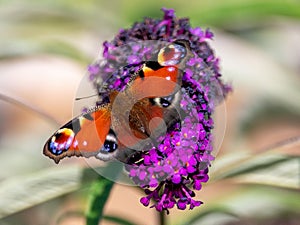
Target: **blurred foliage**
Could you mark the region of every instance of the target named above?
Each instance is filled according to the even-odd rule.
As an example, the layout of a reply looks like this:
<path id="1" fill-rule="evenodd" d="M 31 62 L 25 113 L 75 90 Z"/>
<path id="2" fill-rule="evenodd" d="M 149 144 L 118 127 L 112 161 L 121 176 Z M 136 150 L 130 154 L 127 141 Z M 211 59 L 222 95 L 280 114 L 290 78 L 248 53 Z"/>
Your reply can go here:
<path id="1" fill-rule="evenodd" d="M 90 63 L 101 47 L 101 42 L 112 37 L 120 27 L 127 27 L 145 16 L 158 18 L 162 15 L 160 8 L 164 6 L 174 8 L 178 17 L 189 17 L 193 26 L 209 26 L 221 33 L 216 39 L 228 38 L 235 44 L 232 49 L 240 54 L 239 58 L 247 58 L 248 62 L 255 59 L 263 62 L 260 66 L 267 72 L 263 74 L 254 66 L 245 67 L 236 62 L 232 68 L 224 58 L 224 66 L 235 86 L 248 84 L 253 95 L 242 105 L 247 109 L 234 118 L 237 128 L 230 143 L 225 146 L 232 148 L 231 152 L 226 152 L 219 157 L 212 169 L 211 176 L 214 182 L 229 181 L 241 186 L 237 194 L 224 193 L 225 197 L 212 202 L 208 208 L 195 210 L 190 216 L 175 224 L 228 224 L 281 224 L 298 224 L 300 211 L 299 180 L 299 154 L 291 155 L 283 151 L 272 150 L 258 153 L 244 144 L 250 134 L 259 129 L 261 125 L 267 122 L 289 121 L 299 126 L 300 104 L 299 79 L 300 63 L 295 50 L 288 45 L 290 39 L 284 35 L 287 29 L 295 29 L 300 35 L 300 3 L 296 0 L 269 0 L 265 1 L 253 0 L 180 1 L 180 0 L 158 2 L 154 1 L 88 0 L 73 1 L 1 0 L 0 5 L 0 64 L 5 65 L 16 59 L 25 59 L 43 54 L 70 59 L 83 67 Z M 58 203 L 49 201 L 55 199 L 63 199 L 71 195 L 85 196 L 90 188 L 96 188 L 100 192 L 90 201 L 105 202 L 109 195 L 112 183 L 102 180 L 95 171 L 78 166 L 64 166 L 45 168 L 43 170 L 20 176 L 8 176 L 0 182 L 0 224 L 31 224 L 22 220 L 21 212 L 31 207 L 39 207 L 44 211 L 52 212 Z M 135 224 L 113 216 L 106 216 L 107 220 L 113 221 L 117 224 Z M 1 160 L 5 155 L 5 148 L 0 148 Z M 237 45 L 242 45 L 244 52 L 239 52 L 240 48 L 234 48 Z M 42 203 L 47 201 L 52 203 L 44 208 Z M 104 203 L 93 210 L 103 210 Z M 251 73 L 250 80 L 247 80 L 247 73 Z M 33 149 L 39 153 L 42 149 Z M 0 167 L 4 172 L 8 168 Z M 103 192 L 106 183 L 108 188 Z M 285 54 L 292 57 L 286 59 Z M 273 143 L 281 141 L 274 139 Z M 241 102 L 245 101 L 242 97 Z"/>

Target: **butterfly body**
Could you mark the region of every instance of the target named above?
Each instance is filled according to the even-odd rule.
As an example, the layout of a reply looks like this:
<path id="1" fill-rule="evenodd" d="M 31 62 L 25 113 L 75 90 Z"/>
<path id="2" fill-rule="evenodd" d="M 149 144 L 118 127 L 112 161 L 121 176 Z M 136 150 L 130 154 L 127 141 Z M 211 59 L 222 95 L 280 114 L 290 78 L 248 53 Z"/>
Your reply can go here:
<path id="1" fill-rule="evenodd" d="M 124 156 L 127 149 L 143 150 L 149 148 L 150 144 L 166 131 L 164 120 L 170 123 L 173 121 L 172 117 L 175 105 L 179 104 L 180 95 L 179 90 L 181 84 L 182 72 L 180 67 L 182 62 L 187 60 L 189 50 L 187 45 L 175 44 L 175 42 L 168 45 L 158 53 L 158 62 L 145 62 L 138 73 L 132 75 L 132 78 L 123 92 L 112 91 L 109 95 L 109 103 L 101 105 L 75 118 L 63 126 L 49 138 L 44 147 L 43 153 L 47 156 L 51 158 L 57 163 L 62 159 L 66 157 L 77 156 L 89 157 L 93 156 L 104 161 L 115 159 L 125 161 Z"/>

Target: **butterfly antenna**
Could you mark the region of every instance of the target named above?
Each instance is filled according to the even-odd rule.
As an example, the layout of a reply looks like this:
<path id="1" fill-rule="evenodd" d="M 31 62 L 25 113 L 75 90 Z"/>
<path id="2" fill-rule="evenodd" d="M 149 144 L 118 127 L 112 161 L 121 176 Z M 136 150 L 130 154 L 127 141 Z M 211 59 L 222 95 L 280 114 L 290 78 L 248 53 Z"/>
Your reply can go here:
<path id="1" fill-rule="evenodd" d="M 80 100 L 90 98 L 96 96 L 98 96 L 98 94 L 93 94 L 93 95 L 82 97 L 78 97 L 74 99 L 76 100 Z"/>

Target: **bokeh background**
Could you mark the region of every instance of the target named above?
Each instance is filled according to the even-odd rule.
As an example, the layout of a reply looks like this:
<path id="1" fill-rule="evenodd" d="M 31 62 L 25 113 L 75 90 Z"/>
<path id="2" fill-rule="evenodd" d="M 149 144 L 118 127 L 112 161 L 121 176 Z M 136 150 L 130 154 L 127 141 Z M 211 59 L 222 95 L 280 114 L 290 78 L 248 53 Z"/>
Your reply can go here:
<path id="1" fill-rule="evenodd" d="M 128 27 L 145 16 L 158 18 L 162 16 L 161 7 L 174 8 L 178 17 L 189 17 L 192 25 L 211 29 L 215 34 L 214 40 L 210 43 L 215 49 L 215 54 L 221 58 L 221 66 L 224 80 L 232 84 L 234 90 L 226 100 L 226 130 L 220 150 L 210 172 L 210 180 L 197 195 L 206 204 L 192 211 L 182 211 L 172 210 L 167 219 L 168 224 L 209 225 L 249 224 L 296 225 L 300 220 L 300 177 L 300 43 L 300 2 L 296 0 L 226 0 L 174 1 L 102 0 L 56 1 L 44 0 L 0 0 L 0 7 L 0 225 L 7 225 L 74 225 L 84 224 L 83 214 L 87 207 L 90 183 L 93 179 L 84 177 L 85 160 L 77 159 L 64 160 L 61 164 L 57 165 L 42 155 L 42 149 L 45 141 L 58 127 L 73 116 L 73 105 L 78 86 L 86 73 L 87 65 L 102 53 L 102 41 L 112 39 L 119 29 Z M 158 225 L 157 214 L 153 209 L 143 207 L 139 202 L 141 193 L 137 188 L 116 184 L 105 207 L 105 214 L 119 216 L 143 225 Z M 110 221 L 105 221 L 101 224 L 117 224 Z"/>

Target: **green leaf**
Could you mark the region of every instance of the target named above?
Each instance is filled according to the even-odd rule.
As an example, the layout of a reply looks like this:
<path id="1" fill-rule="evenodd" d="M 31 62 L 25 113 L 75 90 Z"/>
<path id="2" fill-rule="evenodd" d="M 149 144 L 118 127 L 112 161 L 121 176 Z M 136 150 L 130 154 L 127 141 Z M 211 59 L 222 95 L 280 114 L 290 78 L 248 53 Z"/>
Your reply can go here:
<path id="1" fill-rule="evenodd" d="M 260 165 L 257 169 L 250 171 L 243 171 L 246 173 L 240 173 L 240 175 L 235 176 L 234 180 L 238 183 L 247 183 L 256 184 L 267 185 L 286 188 L 296 189 L 300 190 L 300 158 L 288 158 L 280 160 L 276 162 L 270 163 L 264 166 Z"/>
<path id="2" fill-rule="evenodd" d="M 240 221 L 240 218 L 274 218 L 280 215 L 290 215 L 299 212 L 300 206 L 299 195 L 297 191 L 292 191 L 288 189 L 274 188 L 269 186 L 253 185 L 246 185 L 242 188 L 233 190 L 232 193 L 226 192 L 225 196 L 219 198 L 211 201 L 208 204 L 208 209 L 198 209 L 193 216 L 184 223 L 177 223 L 183 225 L 199 225 L 203 224 L 208 225 L 225 224 L 236 221 L 236 222 Z M 243 224 L 242 222 L 237 224 Z M 265 224 L 261 222 L 260 224 Z M 268 210 L 261 210 L 266 209 Z"/>
<path id="3" fill-rule="evenodd" d="M 75 191 L 79 189 L 81 185 L 81 173 L 83 169 L 79 167 L 71 166 L 73 167 L 65 167 L 53 168 L 32 174 L 24 176 L 16 177 L 9 179 L 3 180 L 0 184 L 0 218 L 4 217 L 22 210 L 35 205 L 71 192 Z"/>
<path id="4" fill-rule="evenodd" d="M 248 113 L 240 122 L 239 127 L 240 133 L 241 133 L 246 136 L 251 132 L 256 128 L 263 124 L 272 123 L 270 122 L 282 121 L 285 119 L 287 119 L 296 123 L 300 123 L 300 109 L 296 110 L 291 110 L 289 106 L 284 104 L 286 103 L 284 102 L 272 102 L 265 100 L 261 100 L 261 103 L 249 109 Z M 295 99 L 295 105 L 297 100 L 298 99 Z"/>
<path id="5" fill-rule="evenodd" d="M 289 157 L 281 155 L 275 155 L 277 154 L 273 155 L 268 155 L 259 157 L 249 156 L 247 158 L 238 160 L 235 162 L 231 162 L 231 164 L 224 168 L 219 169 L 219 171 L 216 171 L 217 176 L 216 174 L 215 178 L 217 179 L 221 179 L 235 177 L 235 176 L 247 173 L 271 166 L 279 162 L 285 161 L 289 159 Z"/>
<path id="6" fill-rule="evenodd" d="M 58 167 L 52 167 L 35 173 L 3 180 L 0 184 L 0 218 L 7 216 L 25 209 L 47 201 L 75 191 L 97 179 L 99 180 L 99 175 L 93 168 L 84 168 L 77 166 L 62 166 Z"/>
<path id="7" fill-rule="evenodd" d="M 216 165 L 216 168 L 212 174 L 213 179 L 220 180 L 220 179 L 233 178 L 235 182 L 242 183 L 252 183 L 282 187 L 295 189 L 299 188 L 300 183 L 300 172 L 299 168 L 300 162 L 300 158 L 296 157 L 286 156 L 281 154 L 277 154 L 273 152 L 268 152 L 272 154 L 262 154 L 258 156 L 238 157 L 232 161 L 232 159 L 226 163 L 223 163 L 223 166 Z"/>
<path id="8" fill-rule="evenodd" d="M 244 187 L 234 191 L 229 197 L 230 198 L 226 197 L 222 200 L 217 202 L 217 204 L 227 208 L 234 212 L 241 217 L 253 218 L 264 217 L 273 217 L 282 213 L 287 212 L 299 212 L 300 208 L 300 197 L 298 191 L 292 191 L 289 189 L 285 189 L 268 186 L 256 185 L 245 185 Z M 261 210 L 266 209 L 268 210 Z"/>

